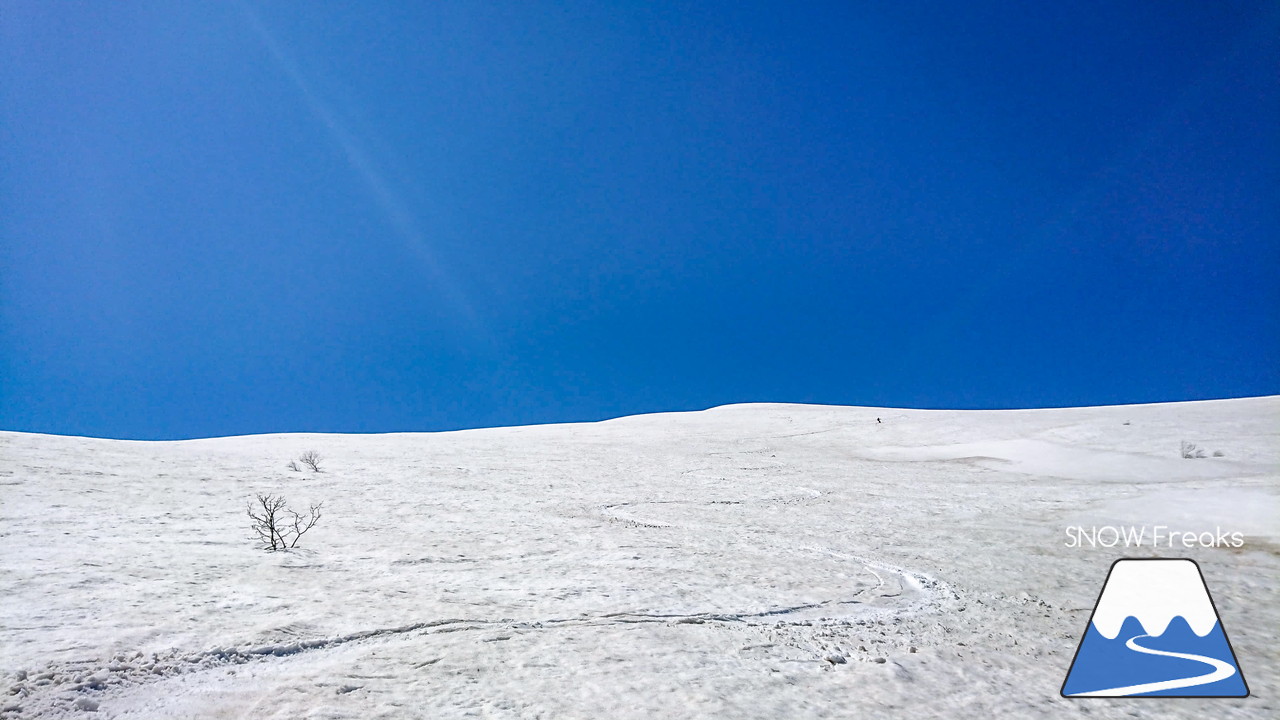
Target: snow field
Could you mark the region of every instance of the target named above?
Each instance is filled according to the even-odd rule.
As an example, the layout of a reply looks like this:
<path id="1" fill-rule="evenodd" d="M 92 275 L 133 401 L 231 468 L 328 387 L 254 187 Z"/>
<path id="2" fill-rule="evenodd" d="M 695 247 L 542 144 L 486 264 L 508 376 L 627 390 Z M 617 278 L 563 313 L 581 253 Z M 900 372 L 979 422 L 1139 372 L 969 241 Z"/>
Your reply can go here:
<path id="1" fill-rule="evenodd" d="M 1161 521 L 1189 531 L 1238 524 L 1248 535 L 1245 548 L 1180 550 L 1201 563 L 1255 697 L 1215 704 L 1215 717 L 1269 717 L 1277 711 L 1277 479 L 1280 475 L 1280 398 L 1182 404 L 1031 411 L 972 412 L 778 405 L 746 405 L 581 424 L 427 434 L 255 436 L 151 444 L 0 432 L 0 717 L 13 717 L 263 717 L 951 717 L 962 713 L 1014 717 L 1194 717 L 1204 709 L 1174 700 L 1125 705 L 1064 700 L 1056 695 L 1115 551 L 1063 547 L 1066 525 Z M 264 553 L 252 544 L 244 505 L 257 492 L 283 493 L 295 509 L 323 500 L 325 516 L 291 553 Z M 287 471 L 285 464 L 309 448 L 322 454 L 321 473 Z M 1224 457 L 1181 460 L 1177 446 L 1185 438 Z"/>

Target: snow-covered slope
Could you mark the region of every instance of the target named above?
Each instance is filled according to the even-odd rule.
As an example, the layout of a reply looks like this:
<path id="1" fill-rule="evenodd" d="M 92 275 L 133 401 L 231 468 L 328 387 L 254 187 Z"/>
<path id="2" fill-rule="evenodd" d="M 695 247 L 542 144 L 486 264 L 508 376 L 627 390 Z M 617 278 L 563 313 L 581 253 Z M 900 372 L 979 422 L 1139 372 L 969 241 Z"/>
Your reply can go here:
<path id="1" fill-rule="evenodd" d="M 1201 717 L 1204 707 L 1171 699 L 1131 704 L 1061 699 L 1057 693 L 1111 562 L 1119 557 L 1191 557 L 1199 561 L 1254 695 L 1245 701 L 1214 701 L 1214 717 L 1271 717 L 1277 714 L 1280 553 L 1280 397 L 1179 404 L 1023 411 L 971 412 L 760 404 L 578 424 L 428 434 L 255 436 L 153 444 L 0 432 L 0 717 L 58 717 L 96 708 L 99 717 L 758 717 L 762 718 L 986 716 Z M 295 508 L 323 501 L 322 521 L 289 553 L 265 553 L 252 543 L 244 505 L 257 493 L 282 493 Z M 1067 547 L 1069 526 L 1158 525 L 1177 531 L 1240 531 L 1244 547 Z M 323 455 L 320 473 L 289 471 L 289 461 L 310 448 Z M 1180 458 L 1183 440 L 1222 457 Z"/>

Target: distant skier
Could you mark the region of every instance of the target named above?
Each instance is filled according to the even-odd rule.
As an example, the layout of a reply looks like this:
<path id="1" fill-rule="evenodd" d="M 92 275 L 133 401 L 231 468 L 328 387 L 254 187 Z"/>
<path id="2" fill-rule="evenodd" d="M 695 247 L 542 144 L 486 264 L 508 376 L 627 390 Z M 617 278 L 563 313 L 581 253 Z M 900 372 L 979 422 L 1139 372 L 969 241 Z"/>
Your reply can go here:
<path id="1" fill-rule="evenodd" d="M 876 419 L 878 424 L 881 424 L 882 422 L 880 418 L 878 416 Z"/>

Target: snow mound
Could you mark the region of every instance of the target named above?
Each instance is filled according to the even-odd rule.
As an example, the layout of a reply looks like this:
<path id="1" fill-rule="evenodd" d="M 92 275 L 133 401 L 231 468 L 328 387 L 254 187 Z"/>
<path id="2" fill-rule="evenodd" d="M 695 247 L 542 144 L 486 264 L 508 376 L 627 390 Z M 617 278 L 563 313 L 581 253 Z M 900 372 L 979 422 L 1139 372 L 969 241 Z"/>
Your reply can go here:
<path id="1" fill-rule="evenodd" d="M 860 454 L 869 459 L 894 462 L 968 461 L 986 467 L 1037 476 L 1099 481 L 1128 482 L 1148 480 L 1207 479 L 1230 477 L 1251 470 L 1234 462 L 1218 459 L 1208 462 L 1189 462 L 1175 456 L 1162 457 L 1142 453 L 1124 452 L 1036 439 L 1005 440 L 910 447 L 883 446 L 866 448 Z"/>

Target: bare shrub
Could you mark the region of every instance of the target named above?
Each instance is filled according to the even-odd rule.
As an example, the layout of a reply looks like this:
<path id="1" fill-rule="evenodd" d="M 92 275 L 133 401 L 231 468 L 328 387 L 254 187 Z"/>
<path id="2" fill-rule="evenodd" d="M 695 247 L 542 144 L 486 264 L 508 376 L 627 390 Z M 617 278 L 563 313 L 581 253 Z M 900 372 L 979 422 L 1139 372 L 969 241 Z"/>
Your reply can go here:
<path id="1" fill-rule="evenodd" d="M 319 465 L 322 458 L 315 450 L 309 450 L 301 455 L 299 459 L 302 463 L 308 467 L 314 472 L 321 472 Z"/>
<path id="2" fill-rule="evenodd" d="M 1206 457 L 1205 451 L 1192 442 L 1181 441 L 1181 457 L 1185 459 L 1197 459 Z"/>
<path id="3" fill-rule="evenodd" d="M 295 547 L 302 535 L 316 525 L 321 516 L 322 503 L 311 505 L 308 515 L 304 516 L 288 508 L 284 497 L 268 494 L 258 494 L 255 501 L 247 504 L 247 513 L 252 521 L 251 527 L 263 548 L 270 551 L 285 550 Z"/>
<path id="4" fill-rule="evenodd" d="M 290 461 L 287 467 L 290 470 L 296 472 L 300 472 L 300 468 L 296 461 Z"/>

